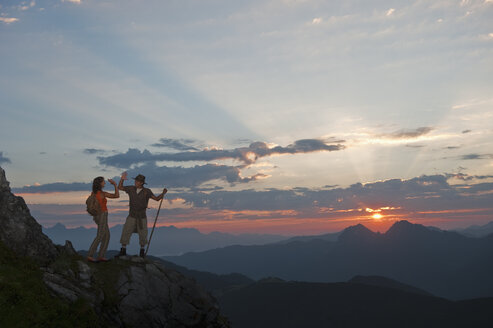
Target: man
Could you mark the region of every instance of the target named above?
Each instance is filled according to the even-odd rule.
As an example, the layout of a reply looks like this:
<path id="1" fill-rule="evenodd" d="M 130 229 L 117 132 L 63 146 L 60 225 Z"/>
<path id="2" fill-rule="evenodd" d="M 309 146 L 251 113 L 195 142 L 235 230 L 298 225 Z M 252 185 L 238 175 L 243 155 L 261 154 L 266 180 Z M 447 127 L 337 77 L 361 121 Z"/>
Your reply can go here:
<path id="1" fill-rule="evenodd" d="M 118 256 L 122 256 L 126 255 L 126 247 L 129 243 L 132 233 L 137 232 L 139 236 L 140 250 L 140 256 L 145 257 L 145 252 L 144 248 L 147 243 L 147 220 L 146 211 L 149 199 L 160 201 L 168 191 L 165 187 L 162 193 L 156 197 L 150 189 L 144 187 L 146 177 L 140 174 L 133 178 L 135 181 L 134 186 L 123 186 L 123 181 L 127 179 L 127 172 L 124 172 L 121 177 L 118 187 L 118 189 L 126 192 L 129 196 L 129 206 L 130 204 L 129 214 L 124 225 L 120 241 L 122 245 L 121 250 Z"/>

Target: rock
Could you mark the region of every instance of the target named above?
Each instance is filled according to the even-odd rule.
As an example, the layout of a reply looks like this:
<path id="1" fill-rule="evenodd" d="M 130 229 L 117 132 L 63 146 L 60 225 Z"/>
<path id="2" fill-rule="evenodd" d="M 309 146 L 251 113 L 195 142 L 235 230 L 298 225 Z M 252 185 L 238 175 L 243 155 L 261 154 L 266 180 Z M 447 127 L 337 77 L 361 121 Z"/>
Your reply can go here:
<path id="1" fill-rule="evenodd" d="M 144 260 L 146 265 L 140 266 L 131 266 L 126 270 L 120 272 L 118 283 L 120 287 L 118 293 L 122 300 L 118 306 L 122 321 L 131 326 L 152 327 L 227 327 L 226 323 L 221 323 L 219 319 L 219 310 L 215 300 L 191 279 L 184 276 L 172 270 L 165 268 L 158 264 Z"/>
<path id="2" fill-rule="evenodd" d="M 135 263 L 143 263 L 145 262 L 144 258 L 137 256 L 132 256 L 131 258 L 130 256 L 130 261 L 134 262 Z"/>
<path id="3" fill-rule="evenodd" d="M 55 273 L 48 269 L 44 271 L 43 279 L 52 294 L 72 302 L 82 298 L 88 300 L 97 313 L 102 314 L 111 325 L 130 327 L 194 327 L 229 328 L 229 323 L 220 314 L 216 300 L 192 280 L 173 270 L 165 268 L 158 263 L 145 260 L 141 263 L 118 259 L 108 263 L 89 265 L 80 260 L 76 262 L 79 269 L 76 280 L 66 272 Z"/>
<path id="4" fill-rule="evenodd" d="M 52 293 L 53 294 L 62 298 L 73 302 L 81 298 L 88 300 L 92 304 L 97 304 L 100 299 L 99 295 L 92 292 L 90 288 L 85 288 L 81 286 L 76 280 L 73 280 L 66 276 L 62 274 L 53 273 L 45 272 L 43 275 L 43 279 L 45 283 Z"/>
<path id="5" fill-rule="evenodd" d="M 76 255 L 77 253 L 72 244 L 71 241 L 67 240 L 66 241 L 64 247 L 66 254 L 71 255 Z"/>
<path id="6" fill-rule="evenodd" d="M 77 261 L 79 271 L 78 273 L 78 277 L 80 281 L 81 285 L 87 288 L 91 287 L 90 281 L 91 283 L 91 273 L 92 273 L 90 268 L 87 264 L 82 261 Z"/>
<path id="7" fill-rule="evenodd" d="M 12 194 L 10 188 L 9 183 L 6 179 L 5 172 L 0 166 L 0 227 L 0 240 L 18 255 L 31 257 L 40 264 L 46 264 L 53 260 L 58 254 L 57 249 L 50 239 L 42 233 L 42 228 L 31 215 L 29 210 L 22 197 L 18 197 Z"/>

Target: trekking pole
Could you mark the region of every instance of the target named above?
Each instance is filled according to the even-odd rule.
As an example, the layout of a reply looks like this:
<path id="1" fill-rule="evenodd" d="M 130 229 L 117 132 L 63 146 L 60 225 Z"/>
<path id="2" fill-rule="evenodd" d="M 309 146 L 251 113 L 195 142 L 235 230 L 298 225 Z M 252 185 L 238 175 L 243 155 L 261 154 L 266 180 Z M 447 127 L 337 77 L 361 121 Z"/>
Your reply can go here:
<path id="1" fill-rule="evenodd" d="M 146 257 L 149 249 L 149 248 L 153 233 L 156 225 L 157 219 L 158 218 L 161 207 L 164 198 L 164 194 L 163 197 L 160 202 L 158 210 L 151 233 L 147 246 L 145 253 L 145 255 Z"/>

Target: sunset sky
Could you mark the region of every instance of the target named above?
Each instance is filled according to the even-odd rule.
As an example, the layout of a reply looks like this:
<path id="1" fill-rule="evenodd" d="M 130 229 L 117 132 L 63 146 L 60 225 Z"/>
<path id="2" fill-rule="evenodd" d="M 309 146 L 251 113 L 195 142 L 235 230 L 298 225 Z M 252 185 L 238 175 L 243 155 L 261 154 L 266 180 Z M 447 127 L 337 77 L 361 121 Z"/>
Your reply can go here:
<path id="1" fill-rule="evenodd" d="M 361 222 L 376 230 L 385 230 L 394 220 L 403 219 L 448 229 L 493 221 L 493 0 L 421 1 L 321 1 L 299 0 L 245 1 L 144 1 L 66 0 L 0 1 L 0 166 L 5 169 L 14 192 L 24 197 L 37 221 L 47 227 L 59 222 L 69 227 L 92 226 L 84 203 L 96 175 L 113 178 L 128 170 L 130 178 L 143 173 L 155 194 L 165 187 L 169 189 L 159 223 L 208 231 L 272 233 L 292 235 L 325 233 Z M 110 225 L 123 223 L 128 210 L 126 194 L 118 200 L 109 200 Z M 151 203 L 150 216 L 155 215 L 156 201 Z"/>

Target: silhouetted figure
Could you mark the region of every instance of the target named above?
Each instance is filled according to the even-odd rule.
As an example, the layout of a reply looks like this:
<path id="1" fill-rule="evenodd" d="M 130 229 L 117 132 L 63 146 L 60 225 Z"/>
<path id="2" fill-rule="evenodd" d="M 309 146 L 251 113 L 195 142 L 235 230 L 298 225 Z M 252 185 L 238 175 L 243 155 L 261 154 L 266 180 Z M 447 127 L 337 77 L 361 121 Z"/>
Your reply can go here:
<path id="1" fill-rule="evenodd" d="M 100 210 L 97 215 L 92 217 L 97 225 L 97 234 L 89 249 L 87 260 L 93 262 L 104 261 L 109 261 L 104 256 L 108 246 L 110 238 L 110 233 L 108 225 L 108 219 L 107 198 L 119 198 L 119 191 L 115 182 L 111 179 L 107 179 L 115 188 L 115 192 L 113 193 L 104 192 L 103 189 L 105 185 L 104 177 L 99 176 L 93 180 L 92 192 L 95 196 L 100 206 Z M 93 256 L 99 244 L 100 246 L 97 260 Z"/>
<path id="2" fill-rule="evenodd" d="M 144 257 L 145 255 L 145 246 L 147 243 L 147 220 L 146 211 L 149 199 L 157 201 L 161 200 L 167 192 L 167 188 L 164 188 L 162 193 L 156 197 L 150 189 L 143 187 L 145 183 L 145 176 L 140 174 L 133 178 L 135 182 L 133 186 L 123 186 L 123 181 L 127 179 L 127 172 L 124 172 L 121 177 L 120 181 L 118 185 L 118 189 L 126 192 L 129 196 L 129 204 L 130 206 L 129 213 L 122 231 L 120 242 L 122 245 L 120 253 L 116 256 L 122 256 L 126 255 L 126 247 L 129 243 L 131 235 L 135 232 L 139 234 L 140 252 L 139 256 Z"/>

